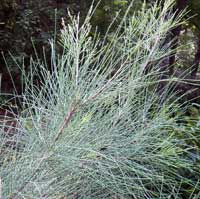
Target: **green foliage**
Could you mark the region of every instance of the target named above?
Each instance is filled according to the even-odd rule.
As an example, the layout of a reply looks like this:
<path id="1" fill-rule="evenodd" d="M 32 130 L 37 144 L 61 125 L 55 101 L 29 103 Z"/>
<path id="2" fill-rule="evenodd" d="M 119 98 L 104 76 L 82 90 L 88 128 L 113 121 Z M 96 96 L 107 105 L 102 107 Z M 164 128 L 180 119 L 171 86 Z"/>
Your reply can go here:
<path id="1" fill-rule="evenodd" d="M 126 0 L 114 0 L 114 5 L 124 6 L 124 5 L 128 4 L 128 1 Z"/>

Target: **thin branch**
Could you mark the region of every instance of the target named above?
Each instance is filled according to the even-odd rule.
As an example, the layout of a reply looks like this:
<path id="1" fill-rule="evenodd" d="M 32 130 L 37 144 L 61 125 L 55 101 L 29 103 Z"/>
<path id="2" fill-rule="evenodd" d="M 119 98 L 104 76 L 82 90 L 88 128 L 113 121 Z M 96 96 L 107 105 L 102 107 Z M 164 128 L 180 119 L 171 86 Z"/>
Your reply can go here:
<path id="1" fill-rule="evenodd" d="M 76 110 L 76 106 L 74 106 L 67 114 L 63 123 L 59 130 L 54 139 L 54 142 L 56 142 L 59 138 L 63 132 L 64 130 L 67 126 L 72 117 Z"/>

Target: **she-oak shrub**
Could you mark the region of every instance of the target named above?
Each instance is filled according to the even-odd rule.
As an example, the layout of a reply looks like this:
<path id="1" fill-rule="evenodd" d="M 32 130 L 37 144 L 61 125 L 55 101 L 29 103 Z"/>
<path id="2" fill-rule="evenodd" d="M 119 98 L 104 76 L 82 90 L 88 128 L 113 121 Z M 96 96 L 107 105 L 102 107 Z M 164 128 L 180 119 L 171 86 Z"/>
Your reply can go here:
<path id="1" fill-rule="evenodd" d="M 192 170 L 192 163 L 183 155 L 190 149 L 185 140 L 175 138 L 169 128 L 177 127 L 175 117 L 170 117 L 177 109 L 170 100 L 162 101 L 168 91 L 163 92 L 162 96 L 158 96 L 155 85 L 159 83 L 155 78 L 160 75 L 159 68 L 160 61 L 170 54 L 170 50 L 163 44 L 167 32 L 178 24 L 181 16 L 175 18 L 171 10 L 173 3 L 167 0 L 162 8 L 154 6 L 145 11 L 145 9 L 133 16 L 124 18 L 121 24 L 109 42 L 107 42 L 107 34 L 103 40 L 99 38 L 97 33 L 93 38 L 89 36 L 91 28 L 89 21 L 91 17 L 91 9 L 83 25 L 79 25 L 79 17 L 71 18 L 71 24 L 65 24 L 64 20 L 59 44 L 64 48 L 62 54 L 56 54 L 55 41 L 50 41 L 52 50 L 51 65 L 51 73 L 44 60 L 30 61 L 31 72 L 27 77 L 24 72 L 25 90 L 22 96 L 25 109 L 18 119 L 17 133 L 11 137 L 6 137 L 3 130 L 0 135 L 1 158 L 0 163 L 0 171 L 2 196 L 8 199 L 25 198 L 48 198 L 56 199 L 67 198 L 92 199 L 113 198 L 130 199 L 183 198 L 181 194 L 184 190 L 182 183 L 195 187 L 195 183 L 181 174 L 182 170 Z M 149 62 L 157 63 L 150 72 L 145 75 L 144 71 Z M 16 147 L 9 147 L 5 145 L 9 140 L 15 142 Z M 41 87 L 37 87 L 34 82 L 36 77 Z"/>

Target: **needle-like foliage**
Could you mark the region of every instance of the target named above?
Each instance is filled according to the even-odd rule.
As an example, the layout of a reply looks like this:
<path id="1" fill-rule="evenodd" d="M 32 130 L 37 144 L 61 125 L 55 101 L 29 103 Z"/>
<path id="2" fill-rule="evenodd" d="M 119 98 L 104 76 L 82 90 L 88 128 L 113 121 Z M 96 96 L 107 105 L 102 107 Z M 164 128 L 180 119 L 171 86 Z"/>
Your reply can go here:
<path id="1" fill-rule="evenodd" d="M 150 199 L 181 198 L 180 192 L 182 183 L 192 186 L 193 182 L 181 174 L 184 169 L 192 170 L 192 163 L 184 156 L 189 148 L 184 140 L 178 139 L 174 136 L 172 129 L 177 128 L 176 119 L 173 114 L 177 109 L 171 98 L 167 89 L 162 94 L 158 94 L 160 70 L 159 69 L 163 59 L 171 53 L 164 43 L 168 31 L 178 25 L 181 16 L 176 17 L 172 12 L 173 1 L 167 1 L 162 8 L 157 6 L 142 10 L 133 16 L 125 17 L 113 35 L 107 34 L 104 39 L 100 38 L 97 33 L 91 35 L 91 28 L 90 21 L 92 9 L 88 14 L 84 23 L 80 24 L 79 17 L 71 17 L 70 23 L 62 22 L 61 37 L 59 43 L 63 49 L 62 53 L 56 53 L 55 41 L 49 41 L 52 49 L 51 67 L 41 60 L 31 61 L 31 73 L 24 78 L 25 86 L 23 96 L 24 110 L 17 119 L 16 131 L 14 136 L 6 137 L 2 127 L 0 138 L 0 148 L 1 152 L 0 169 L 2 196 L 8 199 L 37 198 L 59 199 L 63 198 L 80 199 Z M 149 72 L 144 72 L 150 63 L 154 64 Z M 7 145 L 9 139 L 11 146 Z M 167 84 L 165 88 L 171 88 Z"/>

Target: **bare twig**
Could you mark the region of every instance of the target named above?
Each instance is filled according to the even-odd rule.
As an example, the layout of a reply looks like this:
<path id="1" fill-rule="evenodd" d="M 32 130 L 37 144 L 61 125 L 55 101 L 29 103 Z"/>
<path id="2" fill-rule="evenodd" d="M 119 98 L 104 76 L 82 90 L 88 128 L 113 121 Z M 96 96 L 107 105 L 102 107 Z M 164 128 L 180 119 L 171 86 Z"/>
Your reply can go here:
<path id="1" fill-rule="evenodd" d="M 55 143 L 57 141 L 63 132 L 65 128 L 66 128 L 74 113 L 76 109 L 76 106 L 75 106 L 72 108 L 71 109 L 67 114 L 62 125 L 59 130 L 54 139 Z"/>

